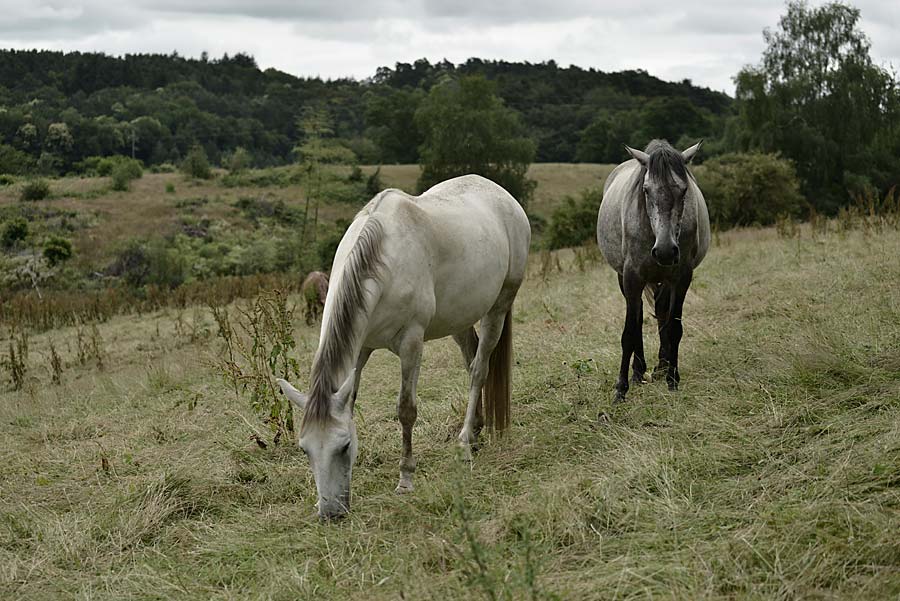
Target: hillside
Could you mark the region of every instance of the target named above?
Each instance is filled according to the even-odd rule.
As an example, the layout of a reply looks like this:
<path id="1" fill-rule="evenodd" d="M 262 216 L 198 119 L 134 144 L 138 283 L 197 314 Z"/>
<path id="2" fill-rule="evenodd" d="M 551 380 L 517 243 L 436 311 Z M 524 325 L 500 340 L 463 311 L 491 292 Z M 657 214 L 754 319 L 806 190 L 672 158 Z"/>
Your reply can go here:
<path id="1" fill-rule="evenodd" d="M 537 64 L 472 59 L 461 65 L 423 61 L 381 68 L 366 81 L 301 78 L 272 69 L 260 70 L 252 57 L 244 54 L 197 60 L 174 55 L 130 55 L 115 57 L 95 53 L 0 50 L 0 173 L 35 171 L 46 173 L 81 172 L 85 157 L 132 153 L 147 166 L 180 161 L 194 144 L 202 145 L 215 164 L 225 160 L 239 147 L 248 150 L 256 167 L 291 163 L 293 149 L 303 135 L 297 122 L 311 111 L 322 111 L 332 125 L 330 134 L 349 147 L 363 163 L 417 163 L 421 140 L 412 118 L 424 94 L 444 76 L 483 75 L 495 83 L 498 95 L 520 114 L 528 135 L 536 141 L 538 162 L 607 162 L 621 159 L 621 142 L 643 145 L 652 137 L 717 136 L 733 101 L 727 96 L 687 82 L 667 83 L 642 71 L 607 73 L 575 66 L 562 68 L 552 62 Z M 604 123 L 615 116 L 615 156 L 603 157 L 594 132 L 582 143 L 587 128 L 598 119 Z"/>
<path id="2" fill-rule="evenodd" d="M 271 273 L 292 273 L 295 280 L 310 270 L 330 267 L 331 254 L 350 219 L 371 197 L 364 182 L 377 168 L 363 167 L 360 181 L 349 181 L 350 168 L 335 168 L 329 171 L 329 186 L 316 214 L 314 197 L 306 216 L 307 191 L 296 176 L 296 167 L 249 171 L 234 179 L 222 173 L 212 180 L 188 179 L 177 173 L 149 173 L 130 183 L 130 191 L 112 190 L 109 177 L 51 179 L 49 199 L 23 203 L 19 201 L 25 180 L 0 188 L 0 233 L 18 218 L 27 221 L 28 238 L 0 251 L 0 299 L 7 299 L 16 292 L 28 292 L 38 301 L 27 269 L 42 271 L 46 276 L 39 285 L 44 291 L 61 290 L 79 304 L 91 303 L 77 298 L 82 292 L 106 290 L 124 282 L 136 289 L 149 285 L 166 288 L 222 276 L 248 276 Z M 538 184 L 529 211 L 537 218 L 549 219 L 552 210 L 567 195 L 574 195 L 586 188 L 600 186 L 611 165 L 584 165 L 534 164 L 528 173 Z M 71 241 L 73 258 L 55 269 L 27 266 L 47 239 L 56 236 Z M 379 188 L 396 187 L 413 193 L 420 168 L 415 165 L 381 166 Z M 303 224 L 312 221 L 315 214 L 315 237 L 309 224 L 304 238 Z"/>
<path id="3" fill-rule="evenodd" d="M 272 598 L 367 599 L 697 599 L 896 598 L 900 593 L 900 346 L 900 239 L 894 226 L 869 221 L 804 227 L 801 231 L 735 230 L 718 235 L 686 301 L 681 392 L 670 393 L 658 382 L 634 388 L 625 404 L 611 405 L 624 306 L 612 271 L 587 253 L 534 257 L 515 309 L 514 425 L 506 437 L 482 446 L 471 469 L 459 462 L 454 442 L 462 417 L 466 379 L 456 347 L 447 339 L 426 345 L 414 446 L 419 463 L 413 495 L 394 495 L 400 446 L 395 410 L 399 363 L 385 351 L 376 353 L 363 375 L 357 422 L 362 447 L 354 474 L 352 515 L 340 524 L 320 524 L 313 516 L 315 489 L 305 458 L 288 445 L 262 451 L 248 439 L 259 423 L 246 395 L 236 395 L 212 366 L 222 357 L 214 323 L 206 307 L 156 312 L 30 335 L 24 392 L 0 391 L 0 575 L 0 597 L 37 600 L 87 595 L 99 599 Z M 305 373 L 315 348 L 316 332 L 295 315 L 296 356 Z M 649 316 L 645 328 L 648 357 L 656 353 Z M 0 349 L 11 344 L 4 329 Z"/>

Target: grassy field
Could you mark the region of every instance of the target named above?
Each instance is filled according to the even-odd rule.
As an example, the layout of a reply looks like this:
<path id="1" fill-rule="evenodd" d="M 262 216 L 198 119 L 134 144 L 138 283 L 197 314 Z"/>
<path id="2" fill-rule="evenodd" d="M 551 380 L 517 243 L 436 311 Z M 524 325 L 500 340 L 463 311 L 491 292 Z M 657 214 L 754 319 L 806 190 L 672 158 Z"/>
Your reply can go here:
<path id="1" fill-rule="evenodd" d="M 900 256 L 900 238 L 895 230 L 816 234 L 805 228 L 799 238 L 781 238 L 772 230 L 739 230 L 719 235 L 686 300 L 681 392 L 671 394 L 660 382 L 633 388 L 625 404 L 611 405 L 624 306 L 611 270 L 597 262 L 579 263 L 570 251 L 545 261 L 535 254 L 516 308 L 513 426 L 507 435 L 482 447 L 470 469 L 458 459 L 454 438 L 461 424 L 466 381 L 457 348 L 448 340 L 426 346 L 414 443 L 419 463 L 414 494 L 395 496 L 400 440 L 394 409 L 400 363 L 386 351 L 376 352 L 363 377 L 357 417 L 361 449 L 354 475 L 352 515 L 339 524 L 321 524 L 314 517 L 315 487 L 303 456 L 287 444 L 262 451 L 248 439 L 259 421 L 212 367 L 221 350 L 206 309 L 114 318 L 86 334 L 98 351 L 79 361 L 79 331 L 64 328 L 30 337 L 25 391 L 0 394 L 0 599 L 635 599 L 886 599 L 900 596 Z M 297 355 L 305 370 L 314 351 L 316 332 L 296 318 Z M 51 384 L 51 342 L 62 359 L 61 384 Z M 649 358 L 656 349 L 649 318 L 645 328 Z"/>
<path id="2" fill-rule="evenodd" d="M 289 207 L 301 208 L 305 200 L 305 192 L 300 185 L 258 187 L 246 186 L 224 187 L 220 180 L 188 180 L 178 173 L 147 174 L 132 182 L 130 191 L 110 190 L 109 178 L 61 178 L 50 181 L 51 197 L 36 204 L 46 210 L 71 212 L 78 215 L 71 236 L 75 251 L 74 267 L 82 271 L 100 271 L 113 259 L 113 253 L 129 240 L 150 235 L 163 236 L 181 231 L 184 223 L 202 218 L 226 224 L 228 228 L 250 229 L 251 225 L 234 206 L 240 198 L 263 198 L 271 202 L 282 201 Z M 529 211 L 546 218 L 566 195 L 574 195 L 586 188 L 599 186 L 613 166 L 590 164 L 534 164 L 528 174 L 538 183 Z M 414 194 L 420 169 L 417 165 L 387 165 L 380 168 L 384 187 L 396 187 Z M 369 198 L 361 197 L 354 203 L 323 202 L 319 217 L 322 223 L 329 224 L 338 219 L 350 219 Z M 0 207 L 18 204 L 21 184 L 0 187 Z M 376 167 L 363 167 L 364 174 L 372 173 Z"/>
<path id="3" fill-rule="evenodd" d="M 613 169 L 615 165 L 599 164 L 586 164 L 541 163 L 530 166 L 527 176 L 537 182 L 534 197 L 529 206 L 529 212 L 548 218 L 554 209 L 566 195 L 575 196 L 585 189 L 600 187 L 604 179 Z M 420 169 L 417 165 L 387 165 L 382 167 L 382 180 L 386 186 L 394 187 L 414 193 Z M 365 170 L 370 173 L 371 167 Z"/>

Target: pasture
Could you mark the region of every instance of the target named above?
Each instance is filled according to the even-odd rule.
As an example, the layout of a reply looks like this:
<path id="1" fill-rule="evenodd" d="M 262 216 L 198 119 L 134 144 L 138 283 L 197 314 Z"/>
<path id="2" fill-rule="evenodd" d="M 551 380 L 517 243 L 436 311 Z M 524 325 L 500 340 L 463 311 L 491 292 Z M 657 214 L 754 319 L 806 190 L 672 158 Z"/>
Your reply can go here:
<path id="1" fill-rule="evenodd" d="M 0 597 L 11 599 L 545 599 L 896 598 L 900 593 L 900 266 L 900 240 L 895 229 L 842 229 L 833 223 L 827 232 L 803 226 L 796 237 L 779 236 L 773 228 L 719 233 L 686 298 L 681 391 L 670 394 L 662 382 L 633 387 L 623 404 L 612 404 L 624 305 L 613 272 L 590 251 L 534 255 L 515 309 L 512 429 L 503 437 L 482 446 L 471 468 L 459 460 L 456 444 L 467 384 L 458 350 L 450 339 L 426 345 L 419 387 L 419 416 L 412 439 L 419 461 L 414 494 L 395 495 L 401 441 L 395 413 L 399 362 L 386 351 L 376 352 L 363 375 L 357 410 L 361 452 L 354 472 L 352 512 L 342 523 L 324 524 L 314 518 L 315 487 L 305 459 L 291 444 L 260 449 L 250 438 L 259 421 L 213 366 L 221 349 L 214 321 L 205 307 L 112 318 L 85 332 L 73 326 L 29 336 L 25 390 L 0 392 Z M 301 370 L 307 371 L 318 335 L 296 311 L 293 321 Z M 655 357 L 655 326 L 647 314 L 644 331 L 648 357 Z M 59 384 L 52 383 L 54 353 L 62 367 Z M 4 330 L 0 350 L 12 343 Z M 138 187 L 165 176 L 147 176 Z"/>

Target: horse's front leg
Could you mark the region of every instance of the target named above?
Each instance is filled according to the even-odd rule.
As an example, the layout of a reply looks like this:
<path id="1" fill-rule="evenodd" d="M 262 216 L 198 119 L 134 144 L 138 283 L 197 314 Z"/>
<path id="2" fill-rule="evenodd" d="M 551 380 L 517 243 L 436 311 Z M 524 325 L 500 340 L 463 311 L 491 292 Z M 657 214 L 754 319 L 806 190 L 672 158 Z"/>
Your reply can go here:
<path id="1" fill-rule="evenodd" d="M 395 492 L 402 493 L 411 492 L 413 488 L 412 478 L 416 468 L 416 462 L 413 456 L 412 447 L 412 430 L 417 418 L 416 393 L 417 382 L 419 374 L 424 339 L 422 330 L 408 331 L 399 347 L 402 377 L 400 392 L 398 398 L 398 414 L 402 432 L 402 454 L 400 462 L 400 480 Z"/>
<path id="2" fill-rule="evenodd" d="M 643 356 L 643 350 L 641 326 L 642 303 L 641 296 L 645 283 L 627 267 L 624 274 L 619 276 L 620 289 L 626 301 L 626 316 L 621 339 L 622 354 L 619 375 L 615 389 L 615 402 L 624 401 L 629 387 L 629 362 L 633 353 L 637 350 L 641 355 L 641 364 L 645 367 Z"/>
<path id="3" fill-rule="evenodd" d="M 668 345 L 669 349 L 669 363 L 666 378 L 669 390 L 677 390 L 680 380 L 678 365 L 679 346 L 683 334 L 682 313 L 686 295 L 692 280 L 692 270 L 685 272 L 673 288 L 670 317 L 668 329 L 669 337 Z"/>

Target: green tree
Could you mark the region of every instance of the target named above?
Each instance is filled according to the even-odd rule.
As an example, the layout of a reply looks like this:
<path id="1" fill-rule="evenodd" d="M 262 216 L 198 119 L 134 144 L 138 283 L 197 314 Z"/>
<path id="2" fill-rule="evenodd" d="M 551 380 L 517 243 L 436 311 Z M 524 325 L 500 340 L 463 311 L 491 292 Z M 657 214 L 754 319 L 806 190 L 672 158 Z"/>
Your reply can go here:
<path id="1" fill-rule="evenodd" d="M 421 133 L 415 124 L 414 116 L 425 94 L 421 89 L 402 88 L 394 89 L 385 86 L 380 89 L 369 91 L 365 97 L 365 120 L 367 127 L 367 135 L 379 147 L 381 163 L 416 163 L 419 158 L 419 147 L 423 141 Z"/>
<path id="2" fill-rule="evenodd" d="M 813 8 L 801 1 L 791 1 L 776 30 L 765 30 L 764 35 L 767 46 L 760 65 L 743 68 L 736 77 L 740 129 L 732 134 L 740 148 L 781 153 L 796 163 L 804 193 L 819 210 L 833 212 L 848 199 L 848 188 L 870 185 L 885 189 L 897 183 L 900 176 L 898 121 L 900 105 L 897 83 L 889 72 L 871 62 L 869 41 L 857 26 L 861 14 L 858 9 L 837 2 Z"/>
<path id="3" fill-rule="evenodd" d="M 202 145 L 196 144 L 191 149 L 186 156 L 181 165 L 181 171 L 190 178 L 199 179 L 208 179 L 212 178 L 212 173 L 206 153 Z"/>
<path id="4" fill-rule="evenodd" d="M 305 239 L 311 199 L 314 204 L 312 231 L 312 239 L 316 240 L 320 200 L 324 190 L 323 181 L 325 174 L 322 165 L 339 165 L 354 164 L 356 155 L 333 136 L 334 132 L 331 118 L 327 111 L 317 108 L 307 108 L 295 124 L 302 137 L 300 142 L 294 149 L 294 154 L 298 159 L 304 176 L 306 197 L 303 226 L 301 232 L 301 239 Z"/>
<path id="5" fill-rule="evenodd" d="M 798 217 L 807 211 L 808 205 L 801 194 L 799 182 L 794 165 L 789 161 L 772 154 L 754 153 L 730 153 L 709 160 L 694 169 L 697 178 L 707 202 L 711 221 L 723 227 L 738 225 L 770 225 L 782 216 Z"/>
<path id="6" fill-rule="evenodd" d="M 535 143 L 527 137 L 515 111 L 506 107 L 496 94 L 494 84 L 481 76 L 466 76 L 458 79 L 446 77 L 433 87 L 415 114 L 415 121 L 424 138 L 420 151 L 422 170 L 418 183 L 420 191 L 452 177 L 473 173 L 481 175 L 501 185 L 525 207 L 534 189 L 534 182 L 526 177 L 528 168 L 535 156 Z"/>

